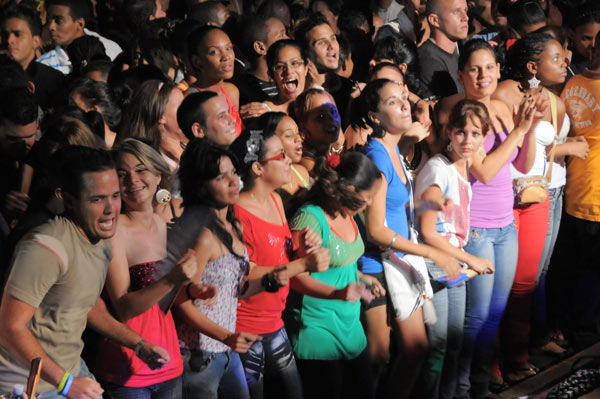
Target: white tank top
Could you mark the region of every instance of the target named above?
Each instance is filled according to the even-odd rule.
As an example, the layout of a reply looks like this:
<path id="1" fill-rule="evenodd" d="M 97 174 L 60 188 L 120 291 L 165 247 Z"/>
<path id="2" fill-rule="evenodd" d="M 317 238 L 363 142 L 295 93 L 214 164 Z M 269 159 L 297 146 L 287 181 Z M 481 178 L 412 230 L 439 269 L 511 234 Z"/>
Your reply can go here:
<path id="1" fill-rule="evenodd" d="M 514 179 L 523 177 L 544 176 L 546 172 L 548 163 L 546 157 L 546 147 L 551 145 L 553 143 L 556 133 L 553 124 L 548 121 L 540 121 L 536 126 L 533 133 L 536 135 L 536 153 L 533 165 L 530 171 L 526 174 L 520 173 L 511 163 L 511 177 Z"/>

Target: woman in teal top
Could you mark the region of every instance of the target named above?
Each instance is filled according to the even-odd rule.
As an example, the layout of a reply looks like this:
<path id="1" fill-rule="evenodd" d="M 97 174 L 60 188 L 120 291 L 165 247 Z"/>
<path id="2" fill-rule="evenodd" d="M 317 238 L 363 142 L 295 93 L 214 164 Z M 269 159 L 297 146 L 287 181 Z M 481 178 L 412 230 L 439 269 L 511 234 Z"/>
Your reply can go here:
<path id="1" fill-rule="evenodd" d="M 349 153 L 343 155 L 336 169 L 331 168 L 324 158 L 318 160 L 315 168 L 318 177 L 309 191 L 299 198 L 299 203 L 304 203 L 293 218 L 291 225 L 294 242 L 301 243 L 302 228 L 309 227 L 322 237 L 322 246 L 329 249 L 330 267 L 324 272 L 297 275 L 292 282 L 292 288 L 304 296 L 296 295 L 288 300 L 292 313 L 287 327 L 296 357 L 305 397 L 334 399 L 345 397 L 373 398 L 373 388 L 364 332 L 360 320 L 360 304 L 357 300 L 362 297 L 368 300 L 386 293 L 374 277 L 361 275 L 357 268 L 357 261 L 364 251 L 364 246 L 353 217 L 371 203 L 371 199 L 381 184 L 381 174 L 373 162 L 361 153 Z M 299 247 L 301 255 L 305 248 Z"/>

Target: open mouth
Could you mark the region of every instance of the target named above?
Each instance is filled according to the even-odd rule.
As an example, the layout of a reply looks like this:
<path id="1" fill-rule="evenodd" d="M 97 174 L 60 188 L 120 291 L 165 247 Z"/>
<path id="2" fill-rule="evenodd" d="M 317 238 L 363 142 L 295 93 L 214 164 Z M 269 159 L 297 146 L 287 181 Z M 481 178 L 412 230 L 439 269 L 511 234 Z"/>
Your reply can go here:
<path id="1" fill-rule="evenodd" d="M 285 90 L 289 93 L 294 93 L 298 89 L 298 85 L 299 85 L 298 79 L 289 79 L 284 82 L 284 86 Z"/>
<path id="2" fill-rule="evenodd" d="M 294 152 L 299 155 L 302 155 L 303 151 L 303 148 L 301 144 L 300 146 L 296 147 L 295 151 Z"/>
<path id="3" fill-rule="evenodd" d="M 99 226 L 101 230 L 106 231 L 112 231 L 114 227 L 115 221 L 114 217 L 109 219 L 100 220 L 99 222 Z"/>

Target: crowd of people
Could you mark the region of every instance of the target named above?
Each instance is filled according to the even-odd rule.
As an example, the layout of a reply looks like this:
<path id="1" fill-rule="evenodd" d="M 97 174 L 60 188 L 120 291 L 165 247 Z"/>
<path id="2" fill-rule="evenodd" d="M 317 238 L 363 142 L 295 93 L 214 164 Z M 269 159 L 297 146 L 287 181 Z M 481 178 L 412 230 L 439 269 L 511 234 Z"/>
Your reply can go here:
<path id="1" fill-rule="evenodd" d="M 487 398 L 539 372 L 529 355 L 541 352 L 559 358 L 600 339 L 600 271 L 600 103 L 600 5 L 594 0 L 0 0 L 0 243 L 1 275 L 0 332 L 0 395 L 27 381 L 32 360 L 43 358 L 38 398 L 98 399 L 323 398 Z"/>

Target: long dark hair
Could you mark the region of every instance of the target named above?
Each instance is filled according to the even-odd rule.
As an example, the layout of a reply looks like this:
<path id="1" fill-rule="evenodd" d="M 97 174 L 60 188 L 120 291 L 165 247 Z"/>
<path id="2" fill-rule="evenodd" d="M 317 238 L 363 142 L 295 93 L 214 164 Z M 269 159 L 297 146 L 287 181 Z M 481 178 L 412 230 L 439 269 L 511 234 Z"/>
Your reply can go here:
<path id="1" fill-rule="evenodd" d="M 353 101 L 352 108 L 351 124 L 354 128 L 359 127 L 365 130 L 368 126 L 373 129 L 372 137 L 381 138 L 385 133 L 383 127 L 377 124 L 370 118 L 369 114 L 372 113 L 377 112 L 380 99 L 380 92 L 386 84 L 393 83 L 390 79 L 376 79 L 367 84 L 358 98 Z"/>
<path id="2" fill-rule="evenodd" d="M 178 175 L 181 185 L 181 192 L 184 207 L 197 206 L 205 206 L 212 210 L 205 225 L 227 248 L 233 254 L 239 255 L 233 250 L 233 237 L 226 229 L 221 220 L 216 216 L 215 207 L 217 206 L 208 189 L 208 182 L 220 175 L 220 162 L 224 157 L 228 157 L 234 165 L 238 164 L 235 156 L 232 152 L 205 139 L 196 138 L 189 142 L 181 157 Z M 233 214 L 233 208 L 230 204 L 227 211 L 226 220 L 231 224 L 234 235 L 242 242 L 241 224 Z"/>
<path id="3" fill-rule="evenodd" d="M 381 173 L 371 159 L 359 152 L 349 152 L 341 155 L 339 164 L 335 169 L 331 167 L 325 157 L 318 157 L 314 168 L 317 178 L 310 190 L 302 192 L 291 199 L 290 211 L 296 210 L 305 203 L 310 203 L 318 206 L 331 217 L 335 217 L 345 209 L 356 211 L 366 204 L 360 196 L 359 192 L 370 189 L 381 177 Z"/>

